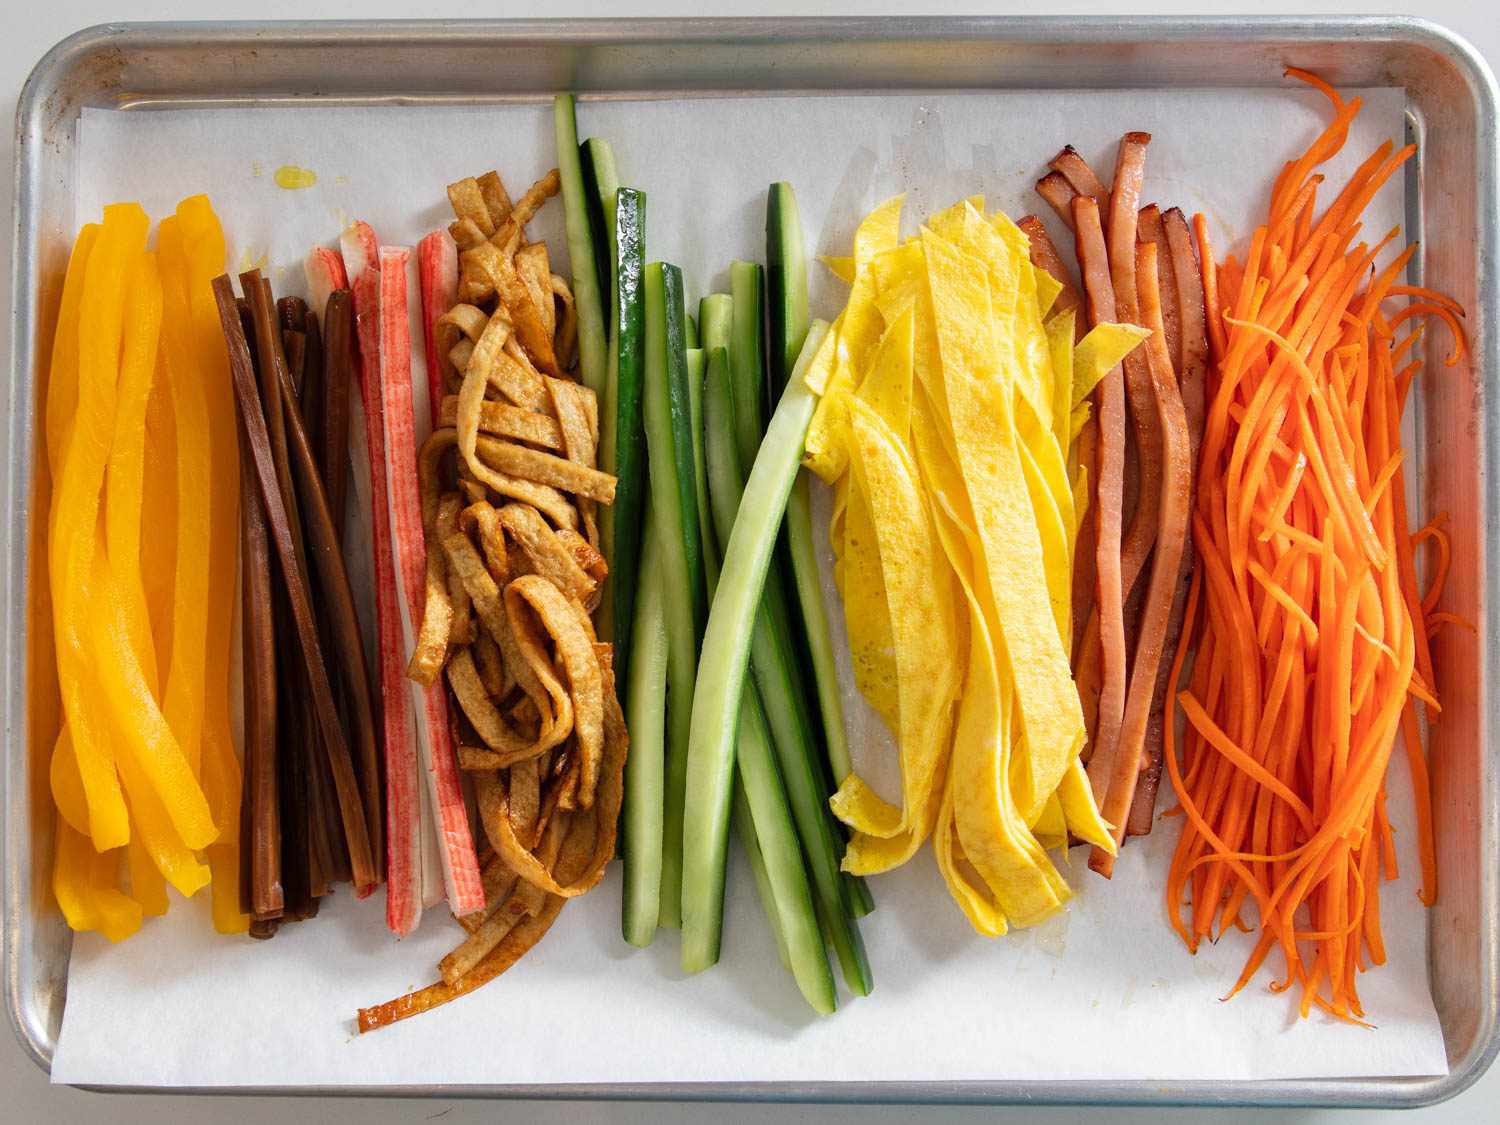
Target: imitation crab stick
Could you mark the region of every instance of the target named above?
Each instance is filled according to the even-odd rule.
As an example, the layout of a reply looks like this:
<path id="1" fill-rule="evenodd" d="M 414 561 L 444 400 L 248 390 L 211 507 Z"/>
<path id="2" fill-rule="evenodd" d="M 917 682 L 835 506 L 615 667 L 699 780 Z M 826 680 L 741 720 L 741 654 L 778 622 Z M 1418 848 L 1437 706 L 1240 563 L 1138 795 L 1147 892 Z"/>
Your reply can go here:
<path id="1" fill-rule="evenodd" d="M 441 347 L 436 322 L 458 303 L 458 251 L 452 236 L 445 230 L 436 230 L 424 236 L 418 244 L 417 250 L 425 363 L 431 415 L 435 418 L 447 389 L 447 377 L 452 368 L 446 349 Z"/>
<path id="2" fill-rule="evenodd" d="M 1233 927 L 1251 929 L 1257 940 L 1231 994 L 1248 983 L 1274 950 L 1284 965 L 1276 990 L 1297 986 L 1304 1017 L 1315 1007 L 1347 1022 L 1362 1021 L 1356 974 L 1386 958 L 1379 923 L 1379 881 L 1394 874 L 1394 849 L 1385 807 L 1387 765 L 1399 730 L 1411 765 L 1425 902 L 1436 894 L 1431 812 L 1416 707 L 1437 705 L 1426 633 L 1441 616 L 1416 588 L 1413 539 L 1406 522 L 1400 424 L 1405 387 L 1417 366 L 1395 367 L 1415 339 L 1396 340 L 1392 326 L 1412 316 L 1438 315 L 1456 332 L 1455 363 L 1466 349 L 1452 301 L 1427 291 L 1394 285 L 1411 248 L 1380 269 L 1374 263 L 1389 240 L 1354 244 L 1365 205 L 1413 151 L 1385 144 L 1361 166 L 1321 217 L 1315 217 L 1316 167 L 1340 150 L 1359 106 L 1304 72 L 1288 71 L 1320 88 L 1334 105 L 1334 121 L 1277 179 L 1266 224 L 1256 231 L 1246 258 L 1215 269 L 1201 218 L 1195 222 L 1207 299 L 1208 334 L 1216 376 L 1207 413 L 1193 523 L 1197 557 L 1185 627 L 1201 621 L 1201 639 L 1190 687 L 1177 698 L 1189 723 L 1180 763 L 1167 722 L 1165 761 L 1186 820 L 1167 881 L 1171 923 L 1191 949 Z M 1392 298 L 1417 300 L 1387 317 L 1381 307 Z"/>
<path id="3" fill-rule="evenodd" d="M 428 410 L 414 411 L 413 360 L 421 362 L 412 331 L 417 304 L 410 250 L 383 246 L 379 253 L 379 371 L 392 551 L 397 580 L 396 589 L 405 652 L 414 646 L 426 578 L 426 552 L 417 468 L 417 447 L 431 427 Z M 459 916 L 484 908 L 484 896 L 449 726 L 445 687 L 440 683 L 425 685 L 407 684 L 416 698 L 417 742 L 436 831 L 445 891 L 451 910 Z"/>
<path id="4" fill-rule="evenodd" d="M 415 710 L 404 673 L 404 649 L 390 521 L 380 371 L 379 307 L 380 303 L 379 247 L 372 227 L 356 221 L 341 236 L 344 278 L 336 277 L 327 258 L 314 254 L 307 259 L 310 279 L 322 277 L 331 292 L 345 278 L 352 292 L 359 357 L 358 368 L 363 425 L 351 424 L 351 442 L 362 443 L 365 459 L 353 476 L 357 492 L 366 483 L 374 573 L 377 643 L 386 783 L 387 863 L 387 925 L 395 934 L 409 934 L 419 923 L 424 902 L 422 887 L 422 791 L 419 777 Z"/>

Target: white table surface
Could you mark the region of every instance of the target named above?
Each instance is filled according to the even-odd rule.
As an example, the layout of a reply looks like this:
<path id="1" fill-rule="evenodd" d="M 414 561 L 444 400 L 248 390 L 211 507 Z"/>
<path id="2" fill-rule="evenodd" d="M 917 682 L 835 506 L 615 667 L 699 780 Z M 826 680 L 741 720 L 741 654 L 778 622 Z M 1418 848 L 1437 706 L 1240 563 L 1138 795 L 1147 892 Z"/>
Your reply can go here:
<path id="1" fill-rule="evenodd" d="M 498 1103 L 455 1100 L 196 1098 L 157 1096 L 106 1096 L 53 1087 L 0 1027 L 0 1120 L 162 1125 L 209 1120 L 226 1125 L 278 1118 L 358 1125 L 435 1120 L 451 1123 L 520 1119 L 539 1125 L 551 1122 L 649 1123 L 696 1122 L 710 1115 L 720 1125 L 745 1123 L 842 1122 L 876 1125 L 920 1118 L 938 1125 L 984 1121 L 1051 1122 L 1265 1121 L 1362 1123 L 1383 1116 L 1374 1112 L 1201 1110 L 970 1109 L 836 1108 L 801 1106 L 677 1106 L 652 1103 Z M 106 0 L 5 0 L 4 34 L 0 38 L 0 120 L 13 121 L 15 101 L 28 71 L 53 43 L 84 26 L 117 20 L 458 17 L 463 16 L 686 16 L 715 12 L 704 0 L 560 0 L 483 4 L 422 0 L 364 0 L 356 5 L 328 0 L 206 2 L 198 0 L 110 3 Z M 1145 4 L 1086 2 L 935 3 L 930 0 L 896 0 L 843 4 L 810 0 L 744 0 L 721 9 L 724 15 L 818 15 L 944 13 L 1080 14 L 1201 13 L 1417 12 L 1464 35 L 1500 69 L 1500 21 L 1490 0 L 1329 0 L 1227 4 L 1208 0 L 1172 0 Z M 1409 1116 L 1424 1123 L 1500 1121 L 1500 1067 L 1496 1068 L 1458 1098 Z M 0 132 L 0 203 L 9 218 L 13 191 L 14 135 L 9 127 Z M 0 275 L 0 308 L 8 307 L 10 268 Z M 0 345 L 8 344 L 6 324 L 0 323 Z"/>

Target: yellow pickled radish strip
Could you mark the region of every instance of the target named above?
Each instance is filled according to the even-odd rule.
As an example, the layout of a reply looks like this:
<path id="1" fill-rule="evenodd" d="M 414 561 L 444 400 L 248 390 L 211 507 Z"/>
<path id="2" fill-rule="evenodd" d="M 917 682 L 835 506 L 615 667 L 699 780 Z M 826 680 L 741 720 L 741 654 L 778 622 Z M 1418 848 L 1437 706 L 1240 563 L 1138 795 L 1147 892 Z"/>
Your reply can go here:
<path id="1" fill-rule="evenodd" d="M 94 853 L 89 862 L 90 888 L 97 931 L 112 942 L 119 942 L 131 936 L 140 929 L 143 913 L 140 905 L 132 898 L 121 891 L 119 885 L 123 848 L 108 852 Z"/>
<path id="2" fill-rule="evenodd" d="M 80 350 L 79 328 L 87 263 L 101 231 L 100 224 L 87 224 L 80 231 L 71 251 L 65 277 L 49 370 L 45 416 L 45 434 L 49 474 L 55 480 L 59 476 L 67 440 L 77 411 Z"/>
<path id="3" fill-rule="evenodd" d="M 95 851 L 88 836 L 75 830 L 60 813 L 55 819 L 52 882 L 53 895 L 69 927 L 75 931 L 90 931 L 99 927 L 93 902 L 91 865 Z"/>
<path id="4" fill-rule="evenodd" d="M 160 916 L 166 913 L 169 905 L 165 880 L 141 837 L 141 832 L 136 832 L 126 850 L 126 855 L 131 884 L 131 895 L 144 916 Z"/>
<path id="5" fill-rule="evenodd" d="M 185 897 L 190 897 L 209 883 L 210 870 L 183 841 L 176 830 L 164 804 L 137 763 L 129 755 L 122 755 L 119 762 L 120 776 L 130 803 L 133 827 L 157 869 L 169 884 Z"/>
<path id="6" fill-rule="evenodd" d="M 188 259 L 179 222 L 170 216 L 158 225 L 158 243 L 164 302 L 163 350 L 165 355 L 164 374 L 170 387 L 175 427 L 177 475 L 177 522 L 171 658 L 165 682 L 163 713 L 195 776 L 200 773 L 206 685 L 206 665 L 211 541 L 214 531 L 210 515 L 212 464 L 207 393 L 195 361 L 197 351 L 192 323 Z"/>
<path id="7" fill-rule="evenodd" d="M 170 666 L 175 576 L 177 511 L 176 484 L 176 446 L 169 380 L 165 374 L 165 351 L 158 347 L 157 369 L 148 401 L 145 428 L 146 455 L 143 479 L 142 523 L 155 532 L 143 537 L 141 552 L 143 584 L 157 665 L 157 686 L 164 683 Z"/>
<path id="8" fill-rule="evenodd" d="M 919 483 L 917 470 L 900 441 L 874 409 L 856 397 L 850 404 L 856 455 L 852 460 L 857 490 L 868 498 L 883 582 L 886 617 L 892 627 L 898 703 L 896 724 L 902 771 L 903 807 L 898 810 L 852 777 L 833 799 L 833 811 L 859 832 L 893 840 L 885 868 L 905 862 L 931 833 L 934 810 L 929 797 L 940 776 L 950 737 L 949 711 L 959 684 L 953 661 L 932 662 L 931 652 L 957 650 L 957 615 L 953 587 Z"/>
<path id="9" fill-rule="evenodd" d="M 1026 773 L 1017 802 L 1024 820 L 1034 817 L 1081 746 L 1084 735 L 1082 709 L 1046 591 L 1011 576 L 1044 573 L 1043 552 L 1016 448 L 1012 405 L 1001 393 L 990 303 L 983 279 L 952 245 L 928 232 L 922 235 L 954 442 L 966 453 L 960 464 L 983 547 L 984 580 L 999 632 L 997 649 L 1015 684 L 1020 723 L 1027 746 Z"/>
<path id="10" fill-rule="evenodd" d="M 239 910 L 241 765 L 234 743 L 230 714 L 230 650 L 234 607 L 237 602 L 237 552 L 239 519 L 240 467 L 235 403 L 212 283 L 224 269 L 225 243 L 221 226 L 206 196 L 198 195 L 181 201 L 176 212 L 188 258 L 188 290 L 198 367 L 206 394 L 211 441 L 210 538 L 209 596 L 201 776 L 211 812 L 221 834 L 206 854 L 212 874 L 213 918 L 220 933 L 245 932 L 250 919 Z"/>
<path id="11" fill-rule="evenodd" d="M 56 738 L 49 766 L 49 787 L 56 809 L 62 817 L 75 831 L 85 835 L 89 833 L 87 800 L 68 728 L 64 725 Z"/>
<path id="12" fill-rule="evenodd" d="M 91 585 L 98 551 L 101 495 L 116 413 L 127 278 L 144 251 L 148 220 L 138 204 L 116 204 L 105 208 L 104 222 L 87 262 L 78 321 L 78 379 L 72 420 L 54 487 L 53 523 L 49 544 L 49 574 L 54 610 L 54 630 L 62 701 L 89 809 L 90 836 L 96 849 L 103 851 L 124 845 L 130 837 L 129 821 L 109 741 L 104 737 L 97 706 L 96 670 L 91 654 Z"/>
<path id="13" fill-rule="evenodd" d="M 205 847 L 218 836 L 204 794 L 149 687 L 131 645 L 125 599 L 104 555 L 97 555 L 91 584 L 95 593 L 90 606 L 91 631 L 100 691 L 112 724 L 118 763 L 123 774 L 127 761 L 138 768 L 160 801 L 182 843 L 192 850 Z"/>
<path id="14" fill-rule="evenodd" d="M 130 643 L 152 696 L 158 696 L 157 662 L 147 609 L 141 564 L 144 473 L 147 405 L 155 369 L 162 316 L 162 292 L 155 254 L 147 253 L 139 259 L 128 281 L 116 418 L 106 474 L 105 543 L 111 571 L 119 590 Z"/>

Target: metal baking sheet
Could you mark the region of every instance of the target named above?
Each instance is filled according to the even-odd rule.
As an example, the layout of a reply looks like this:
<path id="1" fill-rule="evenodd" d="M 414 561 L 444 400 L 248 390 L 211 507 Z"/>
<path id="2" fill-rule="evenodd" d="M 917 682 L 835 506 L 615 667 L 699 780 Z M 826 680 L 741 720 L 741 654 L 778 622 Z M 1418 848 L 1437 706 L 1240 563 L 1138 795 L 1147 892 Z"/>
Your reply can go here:
<path id="1" fill-rule="evenodd" d="M 55 301 L 72 222 L 73 124 L 84 106 L 137 109 L 210 105 L 452 103 L 541 98 L 565 87 L 604 97 L 757 92 L 1244 86 L 1277 84 L 1287 63 L 1315 68 L 1343 86 L 1403 86 L 1422 155 L 1408 177 L 1409 231 L 1426 246 L 1418 268 L 1468 306 L 1476 356 L 1470 381 L 1428 379 L 1419 406 L 1418 461 L 1424 508 L 1455 513 L 1453 608 L 1480 623 L 1477 637 L 1452 630 L 1443 643 L 1445 715 L 1434 744 L 1435 794 L 1450 832 L 1439 841 L 1444 900 L 1428 918 L 1432 989 L 1443 1023 L 1451 1073 L 1444 1078 L 1234 1082 L 1019 1082 L 465 1087 L 431 1092 L 525 1096 L 671 1097 L 905 1101 L 1082 1101 L 1415 1104 L 1451 1095 L 1479 1075 L 1494 1052 L 1496 959 L 1496 761 L 1487 737 L 1494 699 L 1484 668 L 1494 627 L 1489 601 L 1489 466 L 1493 441 L 1483 376 L 1493 366 L 1496 301 L 1490 282 L 1496 235 L 1494 82 L 1469 48 L 1427 24 L 1408 20 L 955 20 L 404 24 L 165 25 L 94 29 L 66 41 L 44 59 L 24 90 L 18 120 L 16 338 L 8 431 L 10 528 L 30 527 L 35 378 L 51 328 L 37 318 Z M 61 1017 L 68 937 L 45 899 L 50 822 L 44 770 L 30 769 L 25 709 L 28 534 L 12 535 L 6 557 L 6 713 L 5 932 L 8 1009 L 30 1051 L 46 1066 Z"/>

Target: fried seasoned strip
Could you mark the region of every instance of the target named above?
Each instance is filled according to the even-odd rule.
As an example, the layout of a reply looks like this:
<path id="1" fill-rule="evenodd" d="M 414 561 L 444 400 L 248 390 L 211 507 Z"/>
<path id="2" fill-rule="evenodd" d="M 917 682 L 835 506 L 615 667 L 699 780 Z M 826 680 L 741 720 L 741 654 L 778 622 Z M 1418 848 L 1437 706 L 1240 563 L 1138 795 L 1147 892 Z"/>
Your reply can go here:
<path id="1" fill-rule="evenodd" d="M 563 493 L 546 485 L 508 475 L 493 469 L 477 456 L 473 463 L 465 462 L 478 479 L 501 495 L 533 505 L 559 526 L 576 527 L 577 517 L 576 510 Z M 419 462 L 424 464 L 430 461 L 434 464 L 450 448 L 457 444 L 457 430 L 449 428 L 441 428 L 433 431 L 419 454 Z M 482 454 L 488 444 L 496 439 L 480 437 L 477 443 L 478 451 Z"/>
<path id="2" fill-rule="evenodd" d="M 1155 244 L 1147 242 L 1137 248 L 1136 282 L 1141 314 L 1153 333 L 1147 340 L 1148 364 L 1162 438 L 1161 494 L 1157 506 L 1159 527 L 1141 619 L 1121 733 L 1107 779 L 1106 795 L 1099 812 L 1110 825 L 1115 844 L 1122 843 L 1141 767 L 1144 742 L 1188 530 L 1191 467 L 1187 419 L 1167 348 L 1161 310 Z M 1090 868 L 1107 877 L 1112 873 L 1114 855 L 1096 846 L 1090 854 Z"/>
<path id="3" fill-rule="evenodd" d="M 1061 173 L 1053 171 L 1042 177 L 1035 185 L 1035 190 L 1054 210 L 1071 231 L 1075 228 L 1075 218 L 1072 208 L 1072 201 L 1079 194 Z"/>
<path id="4" fill-rule="evenodd" d="M 542 519 L 534 509 L 520 504 L 508 504 L 497 512 L 487 505 L 473 505 L 462 514 L 461 522 L 470 522 L 479 527 L 482 542 L 490 537 L 490 521 L 519 547 L 529 562 L 531 572 L 547 578 L 569 597 L 585 601 L 595 593 L 599 583 L 585 571 L 567 542 Z M 589 547 L 575 532 L 567 532 L 570 536 Z"/>
<path id="5" fill-rule="evenodd" d="M 444 983 L 451 986 L 482 962 L 517 924 L 520 918 L 497 905 L 493 910 L 487 906 L 485 910 L 477 913 L 483 916 L 471 928 L 466 925 L 470 935 L 439 962 L 439 971 Z M 508 873 L 514 887 L 517 880 L 514 873 Z"/>
<path id="6" fill-rule="evenodd" d="M 478 415 L 478 431 L 524 442 L 554 452 L 563 450 L 563 437 L 557 419 L 507 403 L 486 399 L 480 403 Z M 448 395 L 443 398 L 435 424 L 442 427 L 455 426 L 457 419 L 458 395 Z"/>
<path id="7" fill-rule="evenodd" d="M 577 310 L 573 295 L 565 280 L 554 273 L 550 280 L 553 297 L 562 306 L 554 334 L 554 351 L 560 367 L 566 370 L 572 370 L 578 357 L 577 348 Z"/>
<path id="8" fill-rule="evenodd" d="M 447 186 L 447 194 L 456 218 L 461 222 L 467 221 L 474 224 L 486 239 L 495 232 L 496 227 L 477 180 L 473 177 L 466 177 Z"/>
<path id="9" fill-rule="evenodd" d="M 559 170 L 554 168 L 530 186 L 514 206 L 504 223 L 498 226 L 491 240 L 498 247 L 503 248 L 523 234 L 525 225 L 533 218 L 547 200 L 560 191 L 561 183 Z"/>
<path id="10" fill-rule="evenodd" d="M 543 241 L 523 245 L 515 255 L 515 265 L 518 275 L 524 284 L 540 317 L 543 329 L 550 340 L 556 334 L 556 306 L 552 292 L 550 264 L 546 245 Z"/>
<path id="11" fill-rule="evenodd" d="M 1094 781 L 1094 763 L 1106 761 L 1112 765 L 1119 738 L 1126 694 L 1126 665 L 1120 549 L 1125 430 L 1124 373 L 1119 365 L 1104 376 L 1093 395 L 1094 416 L 1098 419 L 1099 437 L 1095 513 L 1097 592 L 1100 644 L 1099 699 L 1089 771 L 1097 802 L 1103 800 L 1107 771 Z M 1091 197 L 1077 196 L 1073 203 L 1078 255 L 1091 325 L 1115 320 L 1116 308 L 1097 203 Z"/>
<path id="12" fill-rule="evenodd" d="M 548 932 L 565 902 L 564 898 L 550 897 L 539 913 L 523 920 L 512 929 L 480 964 L 453 984 L 438 982 L 391 1001 L 358 1011 L 357 1026 L 362 1034 L 422 1013 L 483 986 L 506 971 L 525 955 Z"/>
<path id="13" fill-rule="evenodd" d="M 439 541 L 439 526 L 455 524 L 460 501 L 456 494 L 447 494 L 439 498 L 426 529 L 424 591 L 424 609 L 417 637 L 406 671 L 407 678 L 424 686 L 433 684 L 440 673 L 453 631 L 453 607 L 449 589 L 449 577 Z M 424 487 L 423 508 L 427 508 L 426 491 Z"/>
<path id="14" fill-rule="evenodd" d="M 538 861 L 547 871 L 556 872 L 565 841 L 569 838 L 572 818 L 568 816 L 552 817 L 549 805 L 547 820 L 539 822 L 536 828 L 536 838 L 524 841 L 528 847 L 533 847 Z M 521 880 L 505 909 L 515 916 L 534 915 L 540 911 L 548 898 L 547 892 L 531 883 Z"/>
<path id="15" fill-rule="evenodd" d="M 567 679 L 574 712 L 573 735 L 576 739 L 581 767 L 579 802 L 582 808 L 592 808 L 604 751 L 604 725 L 603 676 L 594 650 L 591 632 L 579 619 L 587 619 L 550 581 L 539 576 L 525 575 L 513 579 L 504 592 L 507 614 L 514 630 L 517 619 L 524 616 L 522 605 L 527 605 L 551 638 L 560 664 Z"/>
<path id="16" fill-rule="evenodd" d="M 617 819 L 623 794 L 623 769 L 628 738 L 618 703 L 615 699 L 612 677 L 605 672 L 603 685 L 605 699 L 604 756 L 600 772 L 597 798 L 592 809 L 574 816 L 595 818 L 596 836 L 588 863 L 575 875 L 560 863 L 557 878 L 515 837 L 508 814 L 506 795 L 495 774 L 474 774 L 481 820 L 497 853 L 527 881 L 551 894 L 572 897 L 584 893 L 599 881 L 614 851 Z"/>
<path id="17" fill-rule="evenodd" d="M 521 345 L 540 369 L 548 374 L 561 375 L 557 366 L 550 331 L 546 328 L 540 312 L 519 273 L 515 259 L 488 241 L 459 254 L 464 268 L 472 277 L 485 279 L 499 297 L 502 305 L 513 321 Z"/>
<path id="18" fill-rule="evenodd" d="M 490 170 L 478 177 L 476 182 L 478 189 L 491 221 L 497 229 L 509 216 L 513 209 L 513 203 L 497 171 Z"/>
<path id="19" fill-rule="evenodd" d="M 486 758 L 476 760 L 475 755 L 463 753 L 469 748 L 460 748 L 460 765 L 467 769 L 502 769 L 525 757 L 540 753 L 545 747 L 535 744 L 511 730 L 487 693 L 468 649 L 457 650 L 447 662 L 448 682 L 465 716 L 490 751 Z"/>
<path id="20" fill-rule="evenodd" d="M 1152 388 L 1149 361 L 1139 348 L 1124 360 L 1124 379 L 1139 469 L 1137 503 L 1121 545 L 1122 592 L 1127 599 L 1141 574 L 1156 537 L 1157 511 L 1161 496 L 1162 440 Z M 1111 279 L 1115 295 L 1117 317 L 1124 322 L 1140 324 L 1136 287 L 1136 241 L 1139 201 L 1144 172 L 1145 150 L 1151 135 L 1132 131 L 1122 138 L 1118 154 L 1107 234 Z"/>
<path id="21" fill-rule="evenodd" d="M 1070 272 L 1063 261 L 1040 219 L 1033 215 L 1027 215 L 1016 223 L 1027 236 L 1029 244 L 1029 257 L 1032 265 L 1045 271 L 1061 285 L 1061 289 L 1048 316 L 1079 309 L 1082 303 L 1082 296 L 1073 280 Z M 1081 339 L 1088 328 L 1084 317 L 1078 316 L 1075 325 L 1075 341 Z"/>
<path id="22" fill-rule="evenodd" d="M 596 469 L 540 451 L 490 437 L 476 435 L 478 460 L 488 467 L 515 478 L 605 503 L 613 502 L 616 478 Z M 571 521 L 564 526 L 575 526 Z M 476 468 L 476 475 L 483 477 Z"/>

